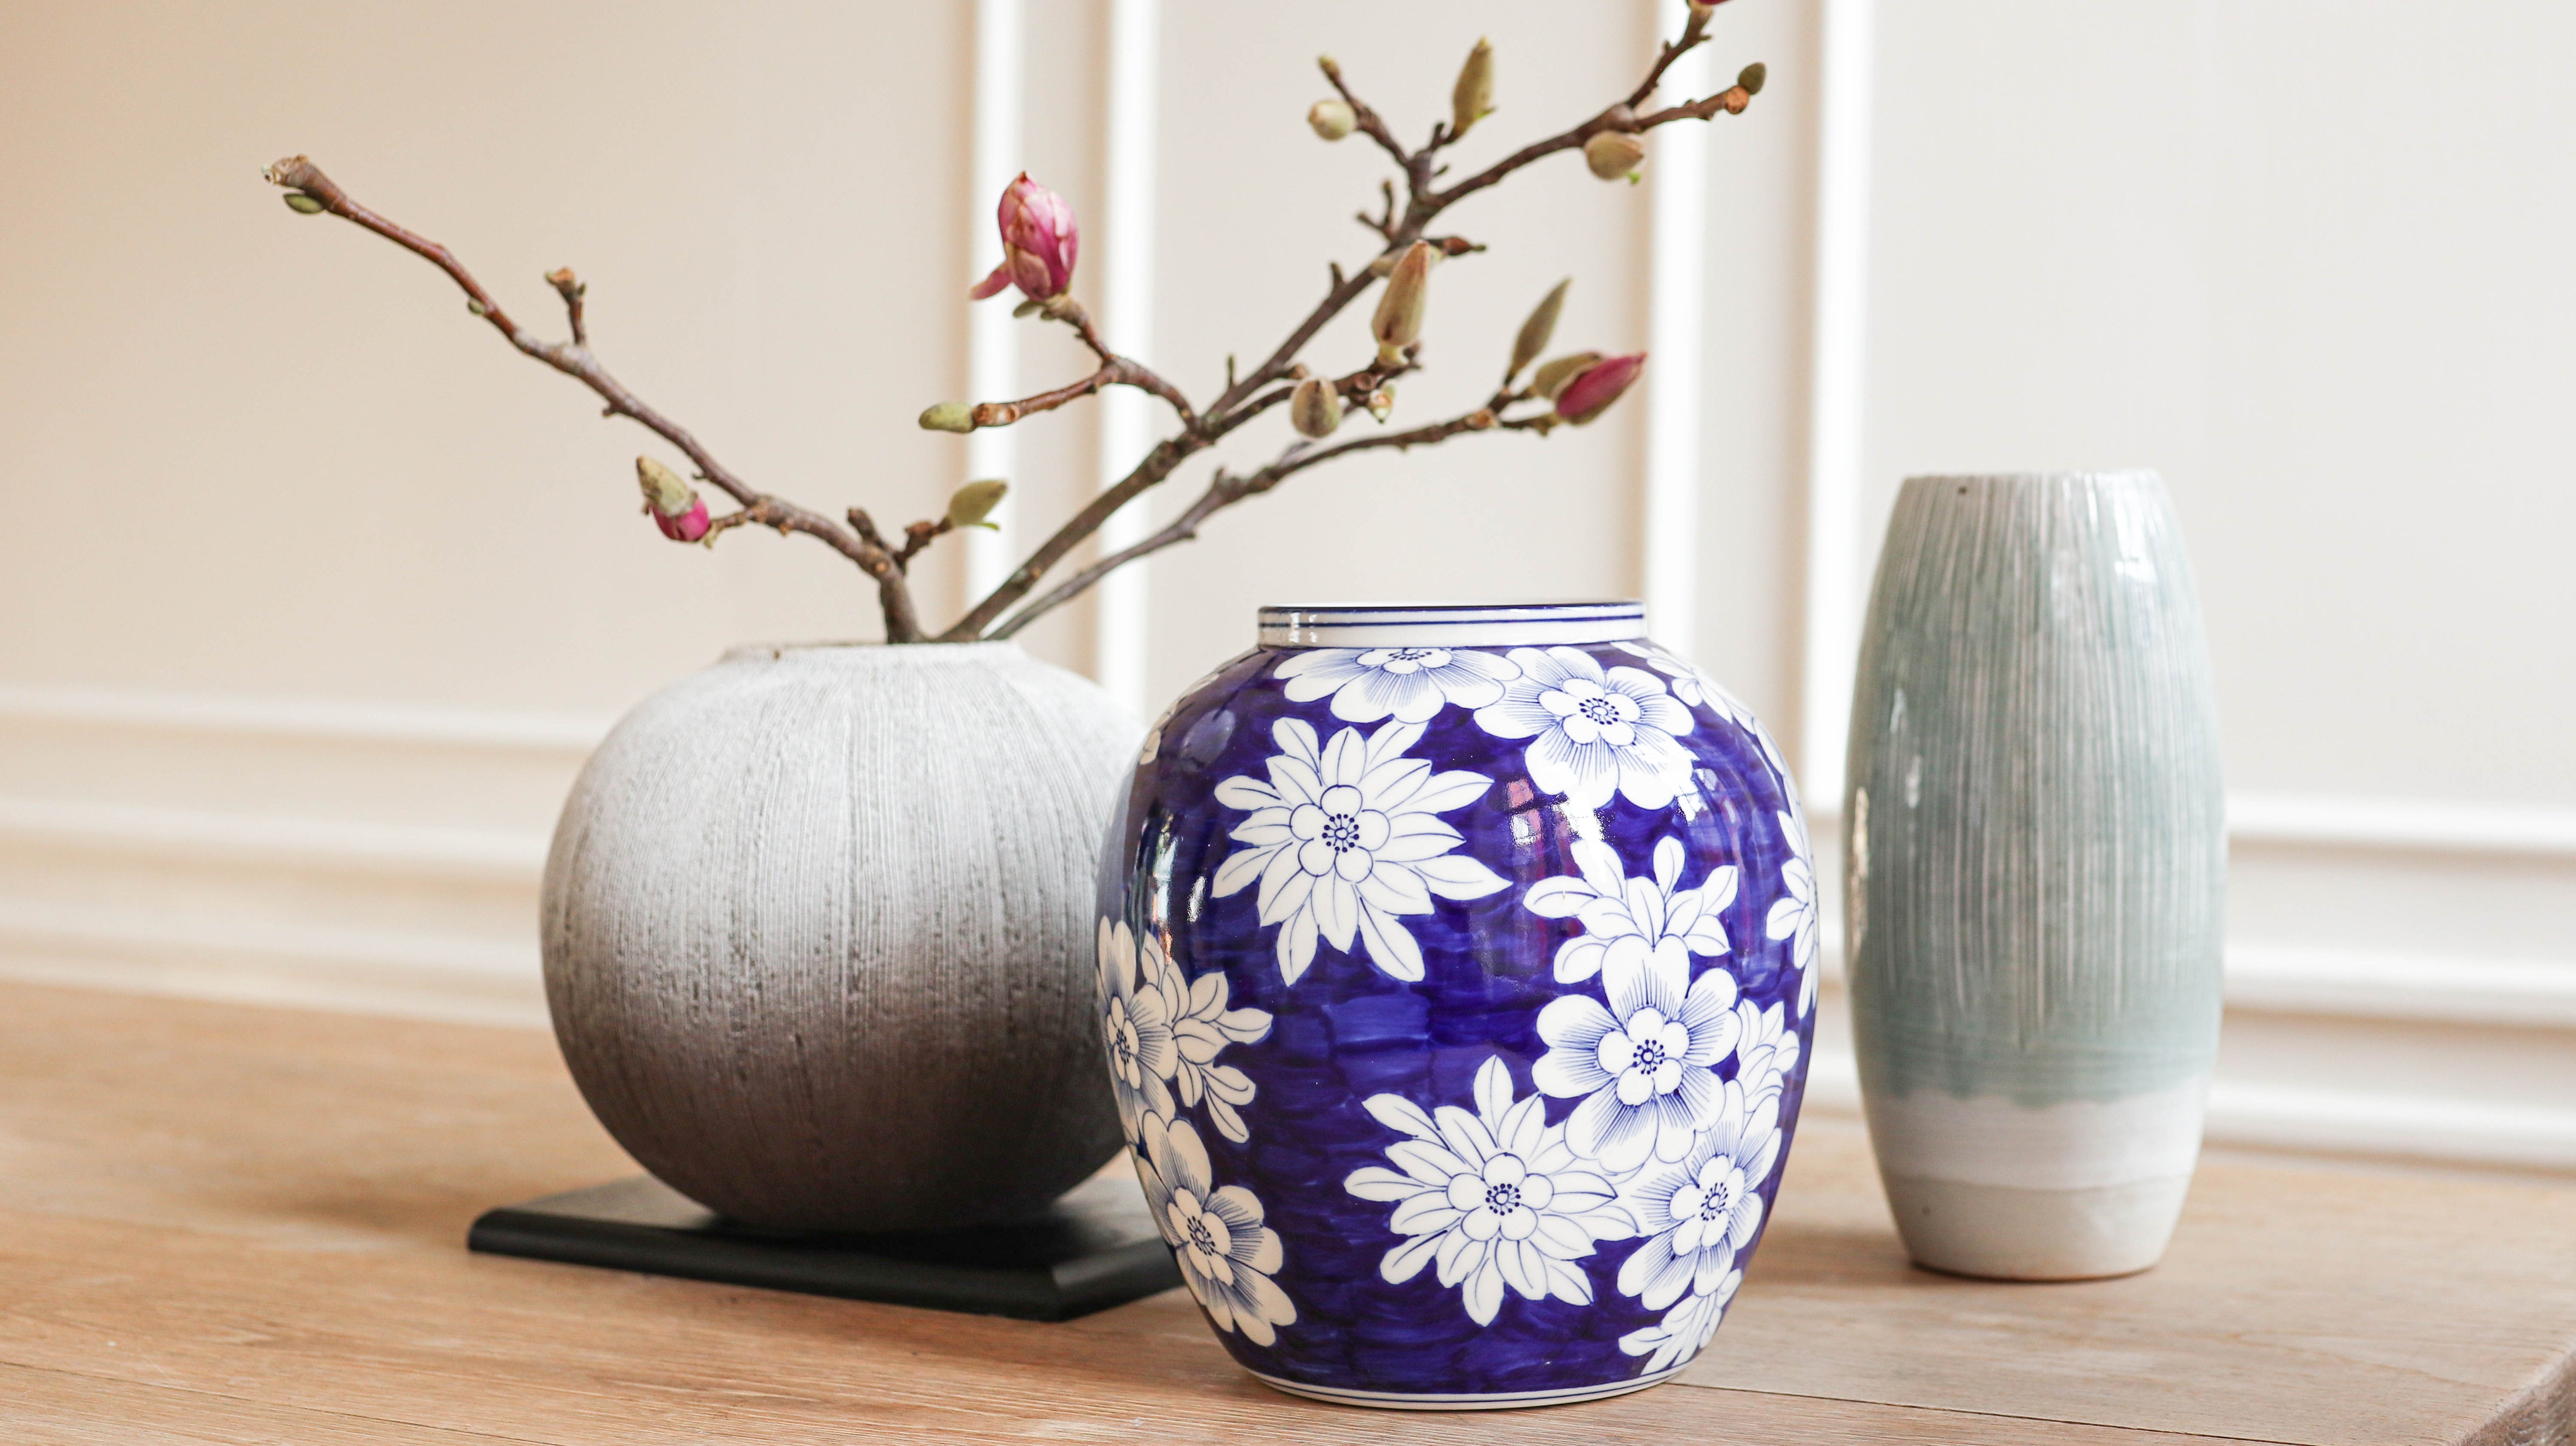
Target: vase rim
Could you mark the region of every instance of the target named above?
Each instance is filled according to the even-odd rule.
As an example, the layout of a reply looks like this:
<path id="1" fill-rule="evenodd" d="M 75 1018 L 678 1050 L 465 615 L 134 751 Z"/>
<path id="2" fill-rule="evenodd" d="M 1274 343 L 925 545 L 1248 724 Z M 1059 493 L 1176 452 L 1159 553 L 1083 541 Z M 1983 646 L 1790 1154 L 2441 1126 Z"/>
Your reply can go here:
<path id="1" fill-rule="evenodd" d="M 1536 646 L 1620 642 L 1644 637 L 1644 604 L 1633 599 L 1502 603 L 1389 602 L 1261 606 L 1257 615 L 1258 645 L 1267 648 L 1386 647 L 1440 647 L 1478 644 Z"/>

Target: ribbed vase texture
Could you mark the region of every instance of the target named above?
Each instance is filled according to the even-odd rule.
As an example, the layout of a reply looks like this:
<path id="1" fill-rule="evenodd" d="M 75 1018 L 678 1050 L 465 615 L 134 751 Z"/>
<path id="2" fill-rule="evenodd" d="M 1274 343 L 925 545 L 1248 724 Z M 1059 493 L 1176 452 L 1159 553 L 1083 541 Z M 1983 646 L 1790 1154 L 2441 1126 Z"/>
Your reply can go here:
<path id="1" fill-rule="evenodd" d="M 591 1107 L 620 1144 L 662 1181 L 731 1219 L 777 1229 L 866 1231 L 957 1226 L 1029 1216 L 1103 1164 L 1122 1140 L 1102 1068 L 1092 993 L 1094 867 L 1112 790 L 1138 733 L 1100 689 L 1006 644 L 744 648 L 649 699 L 624 718 L 587 764 L 561 817 L 546 872 L 542 929 L 549 1005 L 566 1060 Z"/>
<path id="2" fill-rule="evenodd" d="M 1846 906 L 1856 1047 L 1874 1145 L 1900 1228 L 1918 1261 L 1962 1273 L 2019 1278 L 2091 1277 L 2145 1268 L 2162 1255 L 2197 1157 L 2204 1095 L 2219 1030 L 2225 849 L 2219 743 L 2207 649 L 2188 561 L 2162 480 L 2148 472 L 1911 478 L 1900 494 L 1877 573 L 1854 696 L 1846 801 Z"/>

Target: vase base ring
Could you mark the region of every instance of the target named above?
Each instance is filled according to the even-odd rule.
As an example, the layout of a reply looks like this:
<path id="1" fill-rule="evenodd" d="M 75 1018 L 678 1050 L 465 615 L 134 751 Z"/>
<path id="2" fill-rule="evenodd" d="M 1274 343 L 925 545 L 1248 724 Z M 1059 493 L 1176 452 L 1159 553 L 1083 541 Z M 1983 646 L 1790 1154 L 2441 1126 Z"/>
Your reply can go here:
<path id="1" fill-rule="evenodd" d="M 1249 1372 L 1256 1380 L 1285 1393 L 1334 1404 L 1384 1409 L 1426 1411 L 1502 1410 L 1560 1405 L 1601 1399 L 1640 1390 L 1666 1381 L 1685 1367 L 1678 1365 L 1646 1376 L 1589 1386 L 1541 1391 L 1492 1393 L 1407 1393 L 1336 1388 L 1289 1381 L 1257 1372 Z"/>

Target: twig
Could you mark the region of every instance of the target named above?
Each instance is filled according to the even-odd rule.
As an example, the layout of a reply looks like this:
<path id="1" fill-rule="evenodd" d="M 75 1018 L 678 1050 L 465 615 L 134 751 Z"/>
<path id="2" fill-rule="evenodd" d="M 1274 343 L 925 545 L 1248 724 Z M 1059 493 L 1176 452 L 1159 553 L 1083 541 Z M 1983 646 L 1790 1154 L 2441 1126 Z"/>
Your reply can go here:
<path id="1" fill-rule="evenodd" d="M 575 346 L 586 347 L 588 343 L 584 315 L 585 284 L 578 282 L 570 268 L 566 267 L 547 273 L 544 279 L 560 294 L 566 306 L 571 337 Z"/>
<path id="2" fill-rule="evenodd" d="M 1299 472 L 1358 452 L 1432 444 L 1463 433 L 1498 429 L 1537 430 L 1544 424 L 1540 417 L 1503 420 L 1498 411 L 1514 396 L 1499 391 L 1483 408 L 1444 421 L 1321 447 L 1299 443 L 1272 463 L 1252 473 L 1238 475 L 1218 468 L 1206 490 L 1169 524 L 1127 548 L 1102 557 L 1014 613 L 988 635 L 997 640 L 1013 636 L 1037 618 L 1072 599 L 1123 564 L 1195 537 L 1198 526 L 1214 513 L 1269 490 Z"/>
<path id="3" fill-rule="evenodd" d="M 890 643 L 919 641 L 921 629 L 903 574 L 889 554 L 840 524 L 749 486 L 722 464 L 692 434 L 645 403 L 612 376 L 580 342 L 554 343 L 537 338 L 515 323 L 447 247 L 412 232 L 357 203 L 305 156 L 294 156 L 269 167 L 265 177 L 275 185 L 302 193 L 327 211 L 394 242 L 438 266 L 469 296 L 469 311 L 490 323 L 518 350 L 585 384 L 605 402 L 605 415 L 629 417 L 687 455 L 703 479 L 743 504 L 739 518 L 817 537 L 858 564 L 877 581 Z"/>

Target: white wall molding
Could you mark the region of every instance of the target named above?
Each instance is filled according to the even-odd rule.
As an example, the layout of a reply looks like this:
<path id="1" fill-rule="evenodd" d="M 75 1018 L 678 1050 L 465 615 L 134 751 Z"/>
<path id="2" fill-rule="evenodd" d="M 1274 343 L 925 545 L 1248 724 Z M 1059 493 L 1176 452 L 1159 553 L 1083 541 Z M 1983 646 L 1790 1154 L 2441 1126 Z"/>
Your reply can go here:
<path id="1" fill-rule="evenodd" d="M 418 704 L 260 696 L 142 692 L 78 686 L 0 683 L 0 722 L 156 729 L 356 743 L 419 745 L 586 754 L 602 739 L 615 720 L 605 716 L 570 713 L 465 709 Z"/>
<path id="2" fill-rule="evenodd" d="M 2576 859 L 2576 810 L 2426 801 L 2232 793 L 2227 803 L 2230 838 L 2241 844 L 2314 846 L 2437 853 L 2506 854 Z"/>
<path id="3" fill-rule="evenodd" d="M 1657 640 L 1683 657 L 1694 656 L 1698 599 L 1699 495 L 1702 487 L 1708 168 L 1707 126 L 1687 125 L 1666 128 L 1657 138 L 1652 219 L 1646 473 L 1640 548 L 1647 627 Z M 1665 76 L 1672 95 L 1697 97 L 1709 91 L 1708 46 L 1684 55 Z M 1683 0 L 1658 0 L 1652 10 L 1662 36 L 1678 33 L 1688 17 Z"/>
<path id="4" fill-rule="evenodd" d="M 1111 0 L 1101 325 L 1110 349 L 1149 362 L 1153 354 L 1161 0 Z M 1149 713 L 1149 563 L 1140 558 L 1096 585 L 1094 680 L 1139 719 Z M 1106 491 L 1133 469 L 1153 444 L 1151 398 L 1135 388 L 1110 388 L 1100 394 L 1098 486 Z M 1150 530 L 1150 500 L 1140 498 L 1109 517 L 1097 534 L 1097 546 L 1105 556 L 1142 540 Z"/>
<path id="5" fill-rule="evenodd" d="M 2576 859 L 2576 810 L 2433 800 L 2398 800 L 2231 792 L 2226 805 L 2229 838 L 2235 845 L 2370 851 Z M 1830 829 L 1839 823 L 1839 798 L 1810 804 L 1808 813 L 1816 827 Z"/>
<path id="6" fill-rule="evenodd" d="M 2294 1087 L 2222 1079 L 2212 1082 L 2205 1135 L 2208 1144 L 2366 1156 L 2390 1159 L 2530 1167 L 2558 1170 L 2576 1169 L 2576 1109 L 2527 1106 L 2440 1096 Z M 1845 1116 L 1862 1114 L 1856 1064 L 1848 1050 L 1819 1051 L 1810 1062 L 1807 1103 L 1823 1113 Z"/>
<path id="7" fill-rule="evenodd" d="M 969 400 L 979 401 L 1018 395 L 1018 333 L 1008 298 L 967 302 L 964 292 L 987 274 L 1000 256 L 995 217 L 1001 195 L 1022 169 L 1025 49 L 1024 0 L 975 0 L 973 130 L 968 205 L 967 256 L 992 258 L 976 264 L 960 286 L 959 298 L 968 308 Z M 964 606 L 970 606 L 1008 577 L 1017 540 L 1015 499 L 1008 495 L 989 517 L 997 530 L 965 529 Z M 982 428 L 967 436 L 963 482 L 990 477 L 1016 481 L 1017 437 L 1011 428 Z"/>
<path id="8" fill-rule="evenodd" d="M 181 860 L 246 862 L 277 866 L 354 870 L 447 879 L 534 885 L 541 876 L 550 840 L 544 836 L 468 828 L 200 811 L 91 801 L 0 797 L 0 842 L 84 846 Z"/>
<path id="9" fill-rule="evenodd" d="M 1809 446 L 1803 667 L 1798 765 L 1808 796 L 1838 804 L 1843 790 L 1844 748 L 1860 620 L 1860 513 L 1866 433 L 1864 399 L 1868 328 L 1867 299 L 1873 110 L 1875 0 L 1823 0 Z"/>
<path id="10" fill-rule="evenodd" d="M 2557 961 L 2424 956 L 2231 944 L 2226 957 L 2226 998 L 2230 1007 L 2303 1015 L 2363 1017 L 2522 1028 L 2576 1028 L 2576 959 Z"/>

